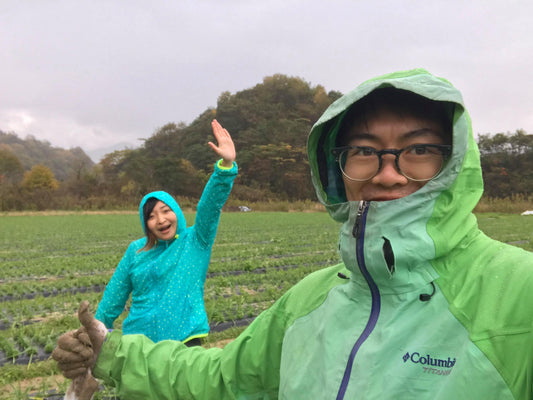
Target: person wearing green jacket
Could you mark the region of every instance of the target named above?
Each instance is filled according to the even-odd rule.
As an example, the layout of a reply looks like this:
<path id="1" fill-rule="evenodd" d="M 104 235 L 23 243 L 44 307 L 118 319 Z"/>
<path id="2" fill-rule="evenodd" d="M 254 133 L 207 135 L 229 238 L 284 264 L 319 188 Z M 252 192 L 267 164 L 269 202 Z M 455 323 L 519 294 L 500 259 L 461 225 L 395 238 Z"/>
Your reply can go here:
<path id="1" fill-rule="evenodd" d="M 468 114 L 459 91 L 446 80 L 419 69 L 388 74 L 368 80 L 333 103 L 313 126 L 308 139 L 308 156 L 317 196 L 334 219 L 342 223 L 339 240 L 342 263 L 310 274 L 281 297 L 273 306 L 259 315 L 247 329 L 222 349 L 188 348 L 177 340 L 154 343 L 140 335 L 107 334 L 100 323 L 92 318 L 85 301 L 79 308 L 81 328 L 61 336 L 53 355 L 66 377 L 82 380 L 91 373 L 116 388 L 121 399 L 425 399 L 438 400 L 461 399 L 533 399 L 533 312 L 533 253 L 495 241 L 479 231 L 473 210 L 483 191 L 480 161 Z"/>

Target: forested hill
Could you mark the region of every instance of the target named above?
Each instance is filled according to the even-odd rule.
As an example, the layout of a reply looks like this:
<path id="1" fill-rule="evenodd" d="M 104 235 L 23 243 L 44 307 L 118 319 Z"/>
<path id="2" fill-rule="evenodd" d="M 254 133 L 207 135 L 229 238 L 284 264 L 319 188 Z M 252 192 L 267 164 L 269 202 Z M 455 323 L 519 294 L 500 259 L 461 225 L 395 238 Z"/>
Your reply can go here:
<path id="1" fill-rule="evenodd" d="M 15 156 L 24 170 L 29 171 L 33 166 L 41 164 L 51 169 L 56 179 L 62 181 L 82 170 L 92 168 L 94 164 L 84 151 L 78 147 L 68 150 L 56 147 L 52 147 L 50 143 L 46 141 L 40 141 L 30 136 L 25 139 L 20 139 L 17 135 L 0 131 L 0 155 L 5 161 L 8 155 Z"/>
<path id="2" fill-rule="evenodd" d="M 214 117 L 230 132 L 235 142 L 238 154 L 239 174 L 233 193 L 237 198 L 253 201 L 273 199 L 299 200 L 316 198 L 311 182 L 306 152 L 306 139 L 311 128 L 323 112 L 341 93 L 333 91 L 327 92 L 321 85 L 313 86 L 301 79 L 278 74 L 264 79 L 262 83 L 234 94 L 225 91 L 219 96 L 216 109 L 208 109 L 189 125 L 170 123 L 157 130 L 139 149 L 116 152 L 108 155 L 101 162 L 105 175 L 116 179 L 116 187 L 130 190 L 138 195 L 156 189 L 160 189 L 190 197 L 199 197 L 208 173 L 212 171 L 215 158 L 206 142 L 213 140 L 210 123 Z M 517 194 L 530 196 L 533 186 L 532 166 L 533 136 L 519 129 L 514 134 L 480 135 L 480 148 L 484 173 L 485 193 L 492 197 L 507 197 Z"/>
<path id="3" fill-rule="evenodd" d="M 139 148 L 120 150 L 106 154 L 96 166 L 81 149 L 62 150 L 30 137 L 25 140 L 19 139 L 15 134 L 1 133 L 0 140 L 0 175 L 3 185 L 0 202 L 2 209 L 27 208 L 26 202 L 35 202 L 29 207 L 46 208 L 101 208 L 135 204 L 143 194 L 153 190 L 164 190 L 177 196 L 198 198 L 217 158 L 206 143 L 214 141 L 210 122 L 215 118 L 230 132 L 236 145 L 239 174 L 232 192 L 233 197 L 249 201 L 315 199 L 306 154 L 306 138 L 312 126 L 328 106 L 343 94 L 335 91 L 328 91 L 321 85 L 312 86 L 301 78 L 277 74 L 266 78 L 254 87 L 236 93 L 224 92 L 218 98 L 216 108 L 208 108 L 190 124 L 161 121 L 162 126 L 154 132 L 145 134 L 147 138 Z"/>
<path id="4" fill-rule="evenodd" d="M 279 199 L 297 199 L 314 198 L 314 191 L 311 185 L 306 154 L 306 140 L 311 127 L 330 104 L 342 95 L 338 92 L 327 92 L 321 85 L 313 86 L 301 79 L 278 74 L 264 78 L 263 82 L 252 88 L 232 94 L 226 91 L 219 96 L 216 109 L 208 109 L 189 125 L 169 123 L 161 127 L 138 149 L 114 152 L 103 158 L 101 164 L 108 176 L 119 178 L 119 172 L 123 173 L 116 185 L 132 187 L 140 193 L 156 189 L 161 189 L 186 196 L 197 197 L 201 192 L 206 175 L 212 172 L 216 157 L 206 144 L 214 139 L 211 132 L 211 122 L 214 117 L 232 134 L 237 150 L 237 160 L 240 172 L 234 191 L 235 195 L 252 200 Z"/>
<path id="5" fill-rule="evenodd" d="M 216 108 L 206 110 L 190 124 L 162 121 L 162 126 L 153 133 L 146 133 L 147 138 L 139 148 L 121 150 L 105 155 L 96 166 L 80 148 L 68 150 L 51 147 L 49 143 L 29 138 L 22 140 L 13 134 L 0 133 L 0 179 L 2 186 L 0 193 L 0 210 L 32 208 L 102 208 L 131 206 L 137 204 L 142 195 L 154 190 L 164 190 L 176 196 L 198 199 L 217 158 L 206 143 L 213 140 L 211 122 L 215 117 L 231 134 L 236 146 L 239 171 L 231 196 L 242 201 L 295 200 L 317 199 L 311 181 L 306 152 L 306 140 L 311 127 L 330 104 L 342 95 L 337 91 L 328 91 L 320 85 L 313 86 L 300 78 L 278 74 L 266 78 L 252 88 L 235 93 L 225 92 L 219 96 Z M 492 197 L 509 197 L 517 194 L 530 196 L 533 186 L 533 136 L 520 129 L 513 134 L 481 135 L 479 141 L 485 185 L 485 194 Z"/>

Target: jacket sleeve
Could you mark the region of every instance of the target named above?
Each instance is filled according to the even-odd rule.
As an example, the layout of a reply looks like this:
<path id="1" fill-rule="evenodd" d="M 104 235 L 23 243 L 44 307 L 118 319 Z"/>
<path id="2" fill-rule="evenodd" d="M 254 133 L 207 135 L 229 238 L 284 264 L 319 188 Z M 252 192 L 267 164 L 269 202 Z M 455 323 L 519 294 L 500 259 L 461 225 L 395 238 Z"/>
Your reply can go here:
<path id="1" fill-rule="evenodd" d="M 228 344 L 224 349 L 216 348 L 187 347 L 179 341 L 162 341 L 155 344 L 143 335 L 123 335 L 116 330 L 109 334 L 103 346 L 93 372 L 96 377 L 117 388 L 119 397 L 132 400 L 149 398 L 172 399 L 278 399 L 281 349 L 287 319 L 283 312 L 277 312 L 275 306 L 261 314 L 235 341 Z"/>
<path id="2" fill-rule="evenodd" d="M 238 170 L 237 164 L 234 162 L 232 168 L 223 168 L 219 166 L 220 161 L 215 164 L 214 171 L 204 189 L 201 197 L 197 206 L 197 211 L 194 226 L 195 226 L 196 234 L 202 246 L 207 247 L 211 246 L 214 242 L 218 226 L 221 211 L 231 191 L 235 177 L 237 176 Z"/>
<path id="3" fill-rule="evenodd" d="M 94 317 L 104 323 L 107 328 L 113 328 L 113 323 L 117 317 L 121 314 L 128 298 L 132 290 L 131 280 L 129 276 L 130 265 L 132 263 L 135 251 L 131 244 L 130 245 L 117 267 L 104 291 L 103 297 L 99 304 Z"/>
<path id="4" fill-rule="evenodd" d="M 331 288 L 339 284 L 338 272 L 348 273 L 343 264 L 323 269 L 307 276 L 299 283 L 290 289 L 270 308 L 259 315 L 249 327 L 223 349 L 217 348 L 206 349 L 199 347 L 187 347 L 179 341 L 162 341 L 155 344 L 143 335 L 123 335 L 116 330 L 109 334 L 102 348 L 93 372 L 96 377 L 117 388 L 119 397 L 130 400 L 151 398 L 164 399 L 240 399 L 277 399 L 279 390 L 282 348 L 285 333 L 294 321 L 322 304 Z"/>

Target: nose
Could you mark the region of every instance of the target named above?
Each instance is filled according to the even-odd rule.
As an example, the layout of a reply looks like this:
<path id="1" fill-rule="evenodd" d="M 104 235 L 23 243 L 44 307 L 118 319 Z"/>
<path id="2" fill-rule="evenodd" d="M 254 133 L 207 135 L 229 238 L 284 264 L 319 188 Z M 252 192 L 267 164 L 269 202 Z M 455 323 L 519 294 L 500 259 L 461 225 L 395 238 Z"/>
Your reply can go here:
<path id="1" fill-rule="evenodd" d="M 391 187 L 397 185 L 404 185 L 408 183 L 408 179 L 400 173 L 396 167 L 395 156 L 391 154 L 386 154 L 382 156 L 382 163 L 381 168 L 377 174 L 372 179 L 372 183 L 377 184 L 388 187 Z"/>

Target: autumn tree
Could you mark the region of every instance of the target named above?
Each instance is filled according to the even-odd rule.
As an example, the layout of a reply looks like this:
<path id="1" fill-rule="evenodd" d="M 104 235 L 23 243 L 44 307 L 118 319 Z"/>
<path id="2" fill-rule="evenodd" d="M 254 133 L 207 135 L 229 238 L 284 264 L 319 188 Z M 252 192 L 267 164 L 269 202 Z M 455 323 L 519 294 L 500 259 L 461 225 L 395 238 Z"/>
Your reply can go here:
<path id="1" fill-rule="evenodd" d="M 0 181 L 2 185 L 7 183 L 14 184 L 19 183 L 22 179 L 24 173 L 24 169 L 20 161 L 17 156 L 7 149 L 0 148 Z"/>
<path id="2" fill-rule="evenodd" d="M 21 208 L 22 202 L 20 194 L 20 185 L 24 172 L 23 166 L 18 158 L 10 151 L 6 148 L 0 148 L 0 209 L 3 211 L 16 208 Z"/>
<path id="3" fill-rule="evenodd" d="M 40 210 L 48 208 L 53 205 L 51 203 L 51 196 L 54 191 L 58 189 L 59 185 L 52 172 L 49 168 L 41 164 L 35 166 L 29 171 L 25 173 L 22 183 L 22 187 L 29 195 L 34 206 L 35 206 Z"/>

